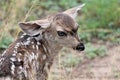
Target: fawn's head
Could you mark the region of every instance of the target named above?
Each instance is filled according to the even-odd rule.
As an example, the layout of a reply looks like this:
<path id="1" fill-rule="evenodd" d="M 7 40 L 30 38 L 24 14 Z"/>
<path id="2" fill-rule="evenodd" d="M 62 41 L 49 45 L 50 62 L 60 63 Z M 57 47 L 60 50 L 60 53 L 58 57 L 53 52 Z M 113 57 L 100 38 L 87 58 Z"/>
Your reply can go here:
<path id="1" fill-rule="evenodd" d="M 72 48 L 79 51 L 83 51 L 85 49 L 84 45 L 80 40 L 78 37 L 77 32 L 78 28 L 78 24 L 76 23 L 75 19 L 77 15 L 77 13 L 84 5 L 84 4 L 77 7 L 69 9 L 61 13 L 59 13 L 46 19 L 33 21 L 29 22 L 25 22 L 19 23 L 20 26 L 23 31 L 29 35 L 34 37 L 35 36 L 40 36 L 38 35 L 42 36 L 37 38 L 39 41 L 39 39 L 44 37 L 47 41 L 50 41 L 50 43 L 56 44 L 63 47 L 63 46 Z"/>

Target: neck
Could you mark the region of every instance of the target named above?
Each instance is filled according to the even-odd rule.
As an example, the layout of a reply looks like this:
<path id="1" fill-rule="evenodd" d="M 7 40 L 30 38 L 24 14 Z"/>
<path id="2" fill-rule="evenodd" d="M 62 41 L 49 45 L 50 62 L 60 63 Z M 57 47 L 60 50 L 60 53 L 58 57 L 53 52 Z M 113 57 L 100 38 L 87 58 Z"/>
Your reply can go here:
<path id="1" fill-rule="evenodd" d="M 55 42 L 53 38 L 53 40 L 44 38 L 43 40 L 44 44 L 47 49 L 49 54 L 54 58 L 54 55 L 55 57 L 62 48 L 62 46 L 61 46 L 56 42 Z"/>

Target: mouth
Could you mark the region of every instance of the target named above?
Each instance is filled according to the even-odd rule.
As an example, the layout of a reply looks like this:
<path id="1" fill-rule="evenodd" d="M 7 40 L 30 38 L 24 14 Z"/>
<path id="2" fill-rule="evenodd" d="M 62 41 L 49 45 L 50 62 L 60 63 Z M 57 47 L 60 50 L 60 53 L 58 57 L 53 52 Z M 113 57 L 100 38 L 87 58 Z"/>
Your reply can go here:
<path id="1" fill-rule="evenodd" d="M 84 51 L 85 49 L 86 48 L 82 49 L 73 48 L 73 50 L 80 51 Z"/>

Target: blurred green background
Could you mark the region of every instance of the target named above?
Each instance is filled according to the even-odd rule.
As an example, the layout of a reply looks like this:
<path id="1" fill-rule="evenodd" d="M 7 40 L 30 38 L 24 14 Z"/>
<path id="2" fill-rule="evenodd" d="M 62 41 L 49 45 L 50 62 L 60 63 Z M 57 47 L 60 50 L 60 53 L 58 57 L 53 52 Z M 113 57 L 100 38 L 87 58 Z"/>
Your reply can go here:
<path id="1" fill-rule="evenodd" d="M 86 5 L 80 12 L 78 18 L 77 16 L 77 20 L 78 22 L 80 27 L 78 32 L 79 36 L 85 43 L 87 48 L 86 49 L 86 53 L 88 53 L 88 57 L 91 58 L 96 56 L 96 54 L 101 55 L 103 55 L 102 52 L 104 53 L 106 50 L 105 46 L 102 46 L 98 49 L 93 46 L 92 47 L 92 42 L 109 42 L 113 43 L 116 42 L 120 42 L 120 0 L 0 0 L 0 49 L 4 49 L 8 47 L 8 45 L 16 39 L 18 32 L 19 34 L 20 29 L 18 25 L 18 22 L 25 21 L 27 21 L 39 19 L 44 17 L 47 15 L 63 11 L 72 7 L 85 3 Z M 100 54 L 98 53 L 99 51 L 100 53 Z"/>
<path id="2" fill-rule="evenodd" d="M 98 59 L 97 64 L 102 66 L 106 63 L 99 63 L 99 61 L 101 61 L 106 62 L 105 55 L 106 57 L 108 56 L 110 58 L 107 58 L 108 62 L 107 63 L 110 64 L 112 63 L 113 66 L 109 65 L 108 67 L 104 68 L 104 65 L 102 69 L 92 67 L 97 70 L 94 71 L 96 71 L 93 75 L 96 75 L 100 70 L 101 74 L 98 75 L 104 75 L 103 77 L 107 76 L 108 73 L 109 73 L 110 73 L 110 75 L 109 79 L 105 79 L 103 80 L 108 80 L 112 77 L 110 72 L 109 71 L 109 67 L 111 67 L 111 72 L 115 75 L 112 75 L 112 76 L 116 76 L 113 78 L 119 78 L 120 80 L 120 76 L 119 69 L 117 69 L 116 64 L 118 67 L 120 58 L 119 51 L 113 48 L 114 44 L 116 46 L 120 44 L 120 0 L 0 0 L 0 53 L 8 47 L 10 43 L 11 43 L 16 39 L 18 34 L 21 30 L 18 25 L 19 22 L 26 21 L 30 21 L 40 19 L 48 15 L 63 11 L 72 7 L 74 7 L 84 3 L 86 4 L 80 12 L 77 18 L 77 22 L 79 23 L 79 28 L 78 32 L 79 36 L 85 44 L 86 50 L 82 53 L 86 53 L 84 54 L 74 54 L 75 52 L 69 49 L 64 48 L 58 56 L 57 60 L 55 60 L 55 67 L 58 66 L 58 69 L 53 67 L 53 73 L 49 75 L 56 76 L 55 71 L 65 69 L 65 71 L 60 71 L 63 72 L 56 75 L 62 74 L 63 74 L 63 75 L 64 79 L 59 78 L 55 79 L 51 78 L 48 80 L 80 80 L 78 79 L 69 79 L 68 72 L 72 75 L 80 73 L 84 73 L 80 71 L 83 70 L 87 70 L 85 71 L 92 75 L 90 72 L 91 68 L 89 66 L 92 61 L 93 60 Z M 81 69 L 82 66 L 79 64 L 82 64 L 83 66 L 82 62 L 87 61 L 87 60 L 91 62 L 86 64 L 89 64 L 87 65 L 83 64 L 89 68 L 87 69 Z M 72 70 L 79 73 L 73 73 L 71 72 L 73 67 L 76 67 L 74 66 L 78 66 L 77 71 Z M 117 61 L 113 63 L 113 61 L 116 57 Z M 112 45 L 112 49 L 108 44 L 108 43 Z M 93 79 L 92 78 L 91 76 L 88 80 L 89 80 Z M 115 68 L 117 72 L 113 72 Z M 87 74 L 86 74 L 88 79 L 89 75 Z M 107 74 L 103 71 L 108 72 Z M 62 73 L 67 73 L 65 75 Z M 112 78 L 113 80 L 117 80 L 115 79 Z M 110 50 L 112 51 L 110 54 Z M 115 57 L 110 57 L 112 56 L 114 56 Z M 94 62 L 96 66 L 96 64 L 94 61 L 93 64 Z M 119 49 L 119 48 L 120 47 L 116 48 Z M 70 54 L 65 54 L 68 53 Z"/>

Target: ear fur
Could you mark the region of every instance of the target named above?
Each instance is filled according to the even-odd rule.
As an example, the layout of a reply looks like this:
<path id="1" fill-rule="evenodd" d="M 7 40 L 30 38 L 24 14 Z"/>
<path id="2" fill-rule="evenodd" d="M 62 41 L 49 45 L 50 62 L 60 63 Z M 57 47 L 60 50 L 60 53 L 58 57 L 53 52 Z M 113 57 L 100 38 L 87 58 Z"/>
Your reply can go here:
<path id="1" fill-rule="evenodd" d="M 85 4 L 82 4 L 82 5 L 69 9 L 63 12 L 63 13 L 67 14 L 73 18 L 74 19 L 75 19 L 78 13 L 78 11 L 82 9 L 83 6 L 84 8 Z"/>
<path id="2" fill-rule="evenodd" d="M 51 24 L 52 20 L 48 20 L 50 19 L 54 19 L 52 18 L 48 18 L 48 19 L 40 20 L 33 21 L 29 22 L 20 22 L 19 25 L 22 30 L 29 35 L 32 36 L 36 35 L 43 32 L 49 27 L 50 27 L 50 22 Z M 75 19 L 79 10 L 81 10 L 81 8 L 86 4 L 82 4 L 82 5 L 69 9 L 63 12 L 65 14 L 66 14 L 70 16 L 74 19 Z"/>
<path id="3" fill-rule="evenodd" d="M 37 35 L 37 34 L 41 33 L 47 29 L 50 25 L 49 21 L 45 19 L 46 20 L 39 20 L 28 22 L 20 22 L 19 25 L 22 30 L 26 33 L 31 36 Z"/>

